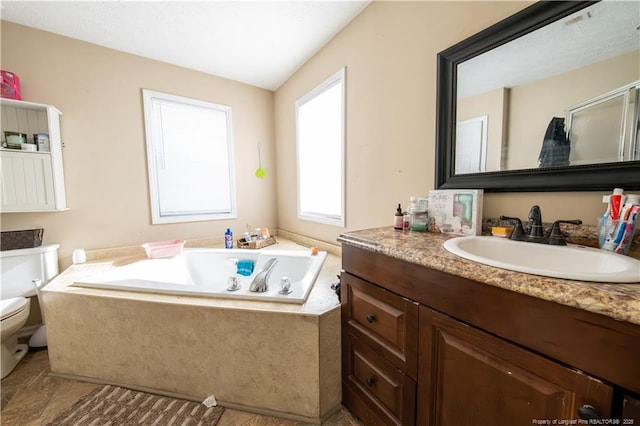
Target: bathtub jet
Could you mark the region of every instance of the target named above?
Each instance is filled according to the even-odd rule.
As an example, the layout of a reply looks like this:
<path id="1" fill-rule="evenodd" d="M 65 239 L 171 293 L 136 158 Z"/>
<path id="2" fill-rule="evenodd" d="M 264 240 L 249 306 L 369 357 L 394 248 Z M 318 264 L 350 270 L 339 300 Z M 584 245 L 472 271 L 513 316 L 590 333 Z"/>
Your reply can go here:
<path id="1" fill-rule="evenodd" d="M 168 259 L 146 259 L 123 266 L 113 266 L 106 272 L 87 277 L 74 282 L 72 286 L 89 288 L 178 295 L 280 302 L 301 304 L 305 302 L 325 261 L 327 252 L 319 252 L 316 256 L 310 253 L 291 250 L 271 250 L 263 252 L 238 249 L 185 249 L 182 254 Z M 238 263 L 246 264 L 248 260 L 255 264 L 255 269 L 250 275 L 238 274 Z M 287 292 L 281 291 L 282 278 L 291 284 Z M 233 284 L 229 283 L 233 277 Z"/>

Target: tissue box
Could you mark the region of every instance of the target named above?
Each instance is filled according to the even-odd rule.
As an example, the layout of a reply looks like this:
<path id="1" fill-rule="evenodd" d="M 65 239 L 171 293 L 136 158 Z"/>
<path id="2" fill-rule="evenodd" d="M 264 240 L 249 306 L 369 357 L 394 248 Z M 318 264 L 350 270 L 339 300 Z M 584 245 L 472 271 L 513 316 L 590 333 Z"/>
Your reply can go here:
<path id="1" fill-rule="evenodd" d="M 429 192 L 429 199 L 428 212 L 431 219 L 431 223 L 430 230 L 433 231 L 463 236 L 474 235 L 480 235 L 482 230 L 482 206 L 483 190 L 469 190 L 462 189 L 458 190 L 433 190 Z"/>

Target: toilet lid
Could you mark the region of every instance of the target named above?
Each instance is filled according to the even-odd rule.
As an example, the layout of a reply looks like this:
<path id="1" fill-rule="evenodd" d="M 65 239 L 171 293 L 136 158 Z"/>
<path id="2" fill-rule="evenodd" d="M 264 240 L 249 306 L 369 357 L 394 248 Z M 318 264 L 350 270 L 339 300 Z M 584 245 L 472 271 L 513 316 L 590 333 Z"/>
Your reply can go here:
<path id="1" fill-rule="evenodd" d="M 9 317 L 14 315 L 23 310 L 28 306 L 29 300 L 23 297 L 0 300 L 0 307 L 1 321 Z"/>

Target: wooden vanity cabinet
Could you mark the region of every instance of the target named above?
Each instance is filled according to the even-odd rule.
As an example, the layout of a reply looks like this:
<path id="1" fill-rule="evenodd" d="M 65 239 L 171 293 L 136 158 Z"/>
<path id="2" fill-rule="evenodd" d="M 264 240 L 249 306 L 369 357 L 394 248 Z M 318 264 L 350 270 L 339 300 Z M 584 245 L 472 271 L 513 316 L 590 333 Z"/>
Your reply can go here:
<path id="1" fill-rule="evenodd" d="M 603 419 L 624 418 L 625 410 L 632 416 L 638 403 L 629 396 L 640 392 L 640 326 L 462 278 L 345 244 L 343 248 L 342 301 L 343 401 L 350 411 L 367 425 L 430 425 L 437 426 L 534 424 L 533 420 L 579 420 L 581 414 L 595 411 Z M 629 391 L 624 407 L 622 399 L 625 389 Z M 625 424 L 640 424 L 639 418 Z"/>
<path id="2" fill-rule="evenodd" d="M 432 366 L 421 370 L 420 382 L 422 387 L 417 406 L 419 424 L 446 426 L 471 425 L 523 425 L 532 424 L 533 420 L 578 419 L 577 407 L 585 406 L 598 407 L 599 416 L 610 418 L 613 388 L 578 371 L 570 369 L 503 340 L 422 306 L 420 313 L 420 339 L 424 365 Z"/>
<path id="3" fill-rule="evenodd" d="M 350 303 L 342 305 L 343 334 L 350 337 L 343 339 L 343 372 L 345 392 L 343 396 L 364 421 L 370 424 L 377 424 L 376 419 L 383 419 L 382 424 L 414 424 L 415 414 L 418 342 L 418 304 L 344 272 L 341 277 L 343 300 L 347 299 Z M 354 408 L 362 406 L 366 408 Z"/>

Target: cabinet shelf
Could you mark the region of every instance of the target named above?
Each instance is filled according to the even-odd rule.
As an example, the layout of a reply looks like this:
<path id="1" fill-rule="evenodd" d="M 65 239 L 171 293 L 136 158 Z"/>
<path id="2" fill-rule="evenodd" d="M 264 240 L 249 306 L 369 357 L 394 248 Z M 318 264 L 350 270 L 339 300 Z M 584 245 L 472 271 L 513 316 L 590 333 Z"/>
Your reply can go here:
<path id="1" fill-rule="evenodd" d="M 52 154 L 48 151 L 32 151 L 15 149 L 5 148 L 0 148 L 0 152 L 20 153 L 29 154 L 45 154 L 50 156 Z"/>
<path id="2" fill-rule="evenodd" d="M 4 131 L 13 131 L 27 134 L 28 138 L 37 133 L 45 133 L 49 135 L 50 151 L 31 151 L 0 148 L 0 212 L 5 213 L 67 211 L 60 130 L 60 110 L 50 105 L 0 98 L 1 114 L 1 130 L 0 135 L 4 136 Z"/>

